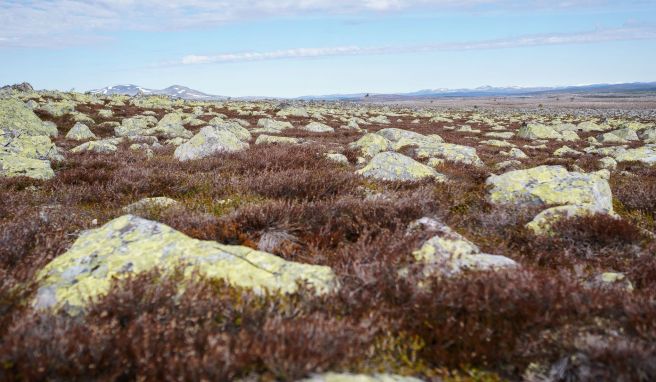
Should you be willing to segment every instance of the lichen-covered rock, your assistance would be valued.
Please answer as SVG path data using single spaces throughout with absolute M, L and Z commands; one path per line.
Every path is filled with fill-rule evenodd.
M 356 141 L 349 144 L 349 148 L 359 149 L 362 154 L 366 157 L 372 157 L 381 152 L 388 151 L 393 149 L 393 144 L 389 140 L 382 136 L 378 134 L 371 133 L 367 133 L 360 138 Z
M 564 206 L 560 206 L 549 208 L 544 210 L 534 217 L 532 221 L 526 224 L 526 227 L 538 235 L 550 235 L 553 224 L 560 220 L 567 218 L 583 216 L 594 214 L 596 211 L 588 207 L 588 205 L 566 205 Z
M 110 109 L 102 109 L 98 111 L 98 115 L 102 118 L 109 118 L 113 117 L 114 114 L 112 110 Z
M 380 115 L 369 118 L 368 121 L 369 123 L 378 124 L 389 124 L 391 123 L 386 115 Z
M 628 141 L 610 132 L 606 133 L 604 133 L 597 136 L 596 138 L 598 142 L 603 143 L 624 143 L 628 142 Z
M 362 374 L 340 373 L 334 373 L 330 372 L 328 373 L 318 374 L 314 375 L 309 378 L 299 381 L 300 382 L 422 382 L 421 380 L 416 378 L 390 374 L 374 374 L 370 375 Z
M 287 117 L 289 116 L 306 118 L 310 117 L 308 112 L 305 108 L 301 107 L 295 107 L 291 106 L 293 107 L 287 107 L 282 109 L 276 113 L 276 116 L 283 117 Z
M 557 132 L 553 127 L 540 124 L 530 123 L 525 126 L 519 129 L 517 136 L 522 138 L 534 140 L 535 139 L 558 139 L 562 138 L 561 134 Z
M 568 172 L 563 166 L 539 166 L 529 169 L 512 171 L 499 175 L 494 175 L 488 178 L 486 183 L 491 186 L 489 196 L 491 202 L 497 204 L 512 204 L 545 206 L 564 205 L 586 205 L 597 211 L 604 212 L 612 212 L 612 196 L 610 187 L 607 181 L 595 174 L 590 174 L 575 172 Z
M 183 125 L 183 114 L 177 113 L 168 113 L 153 127 L 145 130 L 141 135 L 155 135 L 170 139 L 175 138 L 190 138 L 194 135 L 192 132 L 185 129 Z
M 592 121 L 584 121 L 586 122 L 582 122 L 577 125 L 577 129 L 580 131 L 587 132 L 601 132 L 609 129 L 609 127 L 607 126 L 600 125 Z
M 43 160 L 60 160 L 61 158 L 55 145 L 48 136 L 40 135 L 31 135 L 4 133 L 0 129 L 0 155 L 9 154 L 20 156 L 27 158 Z
M 82 123 L 78 122 L 69 130 L 65 137 L 68 139 L 80 141 L 85 140 L 96 139 L 96 135 L 92 132 L 88 126 Z
M 181 266 L 187 278 L 193 277 L 196 273 L 211 279 L 221 279 L 235 286 L 253 289 L 257 294 L 268 290 L 291 294 L 298 291 L 298 283 L 306 283 L 318 293 L 328 293 L 337 287 L 335 276 L 329 267 L 304 264 L 286 261 L 274 255 L 241 246 L 223 245 L 215 242 L 196 240 L 163 224 L 130 215 L 124 215 L 109 222 L 99 228 L 83 232 L 68 251 L 54 259 L 40 271 L 38 277 L 40 284 L 34 304 L 38 308 L 62 307 L 72 312 L 82 310 L 90 300 L 96 299 L 107 293 L 113 279 L 144 272 L 159 268 L 166 274 Z
M 119 139 L 103 139 L 105 140 L 89 141 L 77 146 L 70 150 L 71 153 L 76 153 L 91 152 L 96 153 L 107 154 L 115 152 L 118 150 L 117 145 L 122 141 Z
M 260 118 L 257 123 L 258 130 L 257 128 L 252 132 L 259 133 L 278 133 L 284 130 L 293 128 L 293 126 L 290 122 L 284 121 L 279 121 L 269 118 Z
M 506 152 L 502 151 L 501 153 L 502 155 L 517 159 L 525 159 L 529 158 L 521 149 L 517 148 L 513 148 Z
M 21 101 L 9 98 L 7 99 L 0 99 L 0 129 L 11 131 L 16 131 L 23 134 L 30 135 L 35 135 L 58 136 L 57 128 L 51 124 L 44 124 L 34 112 Z
M 656 145 L 648 145 L 633 149 L 627 149 L 617 150 L 614 157 L 617 162 L 640 162 L 650 166 L 656 164 Z
M 7 177 L 12 177 L 23 176 L 31 178 L 44 180 L 49 179 L 55 176 L 54 172 L 51 167 L 49 161 L 30 158 L 13 154 L 0 154 L 0 176 Z
M 446 180 L 446 177 L 430 167 L 416 161 L 408 157 L 398 153 L 388 152 L 384 152 L 375 155 L 365 167 L 356 172 L 364 176 L 382 180 L 397 181 L 408 181 L 419 180 L 427 177 L 431 177 L 441 181 Z
M 311 132 L 320 133 L 330 132 L 334 132 L 334 128 L 331 127 L 325 124 L 318 122 L 311 122 L 301 128 L 303 130 Z
M 211 126 L 207 126 L 202 129 L 188 141 L 176 148 L 174 155 L 178 160 L 183 161 L 203 158 L 221 152 L 234 152 L 243 150 L 249 147 L 249 144 L 241 141 L 236 135 L 224 129 Z
M 259 135 L 255 142 L 256 145 L 267 144 L 298 144 L 302 142 L 301 138 L 288 137 L 274 136 L 263 134 Z
M 55 117 L 61 117 L 67 114 L 75 111 L 76 103 L 70 100 L 62 99 L 58 101 L 51 100 L 44 104 L 39 107 L 40 110 L 45 112 Z
M 413 256 L 417 262 L 423 264 L 423 276 L 442 275 L 452 276 L 466 270 L 477 271 L 496 270 L 514 268 L 518 266 L 516 262 L 506 257 L 482 253 L 476 245 L 437 220 L 429 218 L 422 218 L 413 224 L 436 234 L 424 243 L 421 248 L 413 252 Z
M 566 141 L 571 141 L 571 142 L 580 140 L 580 138 L 576 132 L 572 131 L 563 131 L 559 134 L 561 134 L 561 140 Z
M 345 155 L 338 153 L 328 153 L 324 156 L 328 159 L 334 162 L 342 164 L 347 164 L 349 163 L 348 159 Z
M 622 129 L 621 129 L 610 131 L 610 133 L 626 141 L 635 141 L 639 140 L 638 134 L 637 134 L 635 130 L 628 128 L 624 128 Z
M 123 212 L 127 213 L 132 214 L 145 211 L 157 210 L 161 210 L 176 206 L 180 204 L 179 202 L 174 199 L 166 197 L 151 197 L 149 198 L 143 198 L 136 202 L 132 203 L 127 206 L 123 207 Z
M 220 130 L 224 130 L 229 132 L 235 135 L 239 139 L 244 142 L 249 141 L 252 137 L 251 133 L 239 123 L 235 121 L 223 121 L 219 123 L 210 124 Z
M 562 146 L 562 147 L 554 151 L 553 155 L 556 156 L 562 157 L 563 156 L 577 156 L 582 155 L 582 153 L 567 146 Z
M 414 154 L 419 158 L 431 158 L 435 157 L 442 158 L 449 161 L 481 166 L 483 165 L 483 163 L 477 154 L 475 148 L 466 146 L 448 143 L 436 143 L 419 147 L 414 150 Z
M 137 135 L 148 135 L 144 132 L 151 127 L 157 124 L 157 120 L 154 116 L 139 115 L 129 118 L 123 119 L 120 126 L 115 127 L 114 131 L 115 135 L 119 137 L 123 137 Z
M 435 134 L 431 135 L 425 135 L 411 131 L 395 128 L 386 128 L 374 133 L 384 137 L 391 142 L 392 142 L 394 150 L 398 150 L 405 146 L 427 146 L 444 142 L 440 136 Z

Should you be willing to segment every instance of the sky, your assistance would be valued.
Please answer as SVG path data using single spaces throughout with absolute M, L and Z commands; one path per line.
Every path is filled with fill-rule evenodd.
M 0 85 L 28 81 L 36 88 L 83 91 L 119 84 L 133 84 L 158 90 L 177 83 L 211 94 L 231 96 L 273 96 L 283 97 L 343 93 L 389 93 L 441 88 L 473 88 L 481 86 L 547 86 L 656 81 L 656 0 L 361 0 L 41 0 L 0 0 Z

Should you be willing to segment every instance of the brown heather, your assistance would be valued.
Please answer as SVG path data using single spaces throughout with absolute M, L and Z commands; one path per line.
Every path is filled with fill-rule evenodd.
M 160 149 L 151 160 L 122 146 L 116 155 L 69 154 L 51 181 L 0 178 L 0 381 L 56 380 L 295 380 L 320 371 L 389 372 L 436 380 L 530 380 L 529 370 L 536 370 L 556 381 L 656 381 L 656 264 L 653 241 L 645 232 L 654 228 L 656 179 L 654 170 L 638 170 L 639 176 L 613 176 L 612 187 L 621 220 L 600 215 L 566 220 L 555 226 L 553 236 L 536 238 L 522 226 L 537 212 L 529 209 L 492 207 L 485 199 L 488 171 L 447 162 L 438 169 L 452 180 L 445 184 L 373 182 L 354 175 L 353 167 L 336 164 L 324 158 L 326 144 L 252 146 L 247 150 L 184 163 L 173 160 L 170 148 Z M 160 221 L 195 238 L 249 246 L 262 246 L 285 259 L 330 266 L 338 274 L 342 287 L 337 294 L 318 298 L 307 292 L 291 296 L 259 295 L 199 277 L 179 295 L 177 278 L 163 279 L 157 271 L 116 282 L 110 293 L 92 304 L 87 315 L 72 318 L 64 313 L 35 311 L 28 305 L 35 292 L 34 275 L 47 262 L 66 251 L 79 232 L 123 214 L 120 208 L 143 197 L 168 196 L 180 201 L 183 207 L 144 213 L 144 217 Z M 407 234 L 408 223 L 425 216 L 437 217 L 479 245 L 484 251 L 513 258 L 523 266 L 521 271 L 468 274 L 452 279 L 433 279 L 419 288 L 418 270 L 411 266 L 409 277 L 399 277 L 397 270 L 412 263 L 411 253 L 428 237 L 426 233 Z M 631 294 L 617 288 L 592 288 L 588 280 L 605 271 L 625 272 L 635 289 Z M 400 123 L 398 127 L 442 135 L 450 142 L 466 141 L 461 134 L 440 130 L 441 125 Z M 547 153 L 535 153 L 527 166 L 548 163 Z M 325 143 L 336 137 L 303 132 L 303 136 Z M 115 108 L 116 120 L 142 111 Z M 347 132 L 338 139 L 350 142 L 358 136 Z M 96 118 L 97 107 L 89 106 L 83 111 Z M 480 150 L 484 161 L 497 152 Z M 345 150 L 351 164 L 358 152 Z M 216 109 L 232 118 L 231 110 Z

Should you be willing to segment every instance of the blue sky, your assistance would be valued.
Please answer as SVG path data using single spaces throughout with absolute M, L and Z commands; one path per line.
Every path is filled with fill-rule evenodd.
M 38 88 L 87 90 L 110 85 L 131 83 L 158 89 L 177 83 L 213 94 L 236 96 L 256 95 L 279 96 L 371 92 L 400 92 L 431 88 L 465 88 L 481 86 L 543 86 L 644 81 L 656 81 L 656 1 L 552 0 L 252 0 L 45 0 L 0 0 L 0 84 L 28 81 Z

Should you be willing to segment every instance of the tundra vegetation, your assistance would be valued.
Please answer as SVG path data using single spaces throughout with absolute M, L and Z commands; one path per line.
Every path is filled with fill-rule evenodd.
M 656 117 L 648 111 L 597 112 L 553 109 L 389 106 L 359 103 L 251 101 L 195 102 L 158 97 L 107 96 L 8 88 L 0 96 L 0 380 L 159 380 L 470 381 L 522 380 L 545 381 L 656 381 L 656 166 Z

